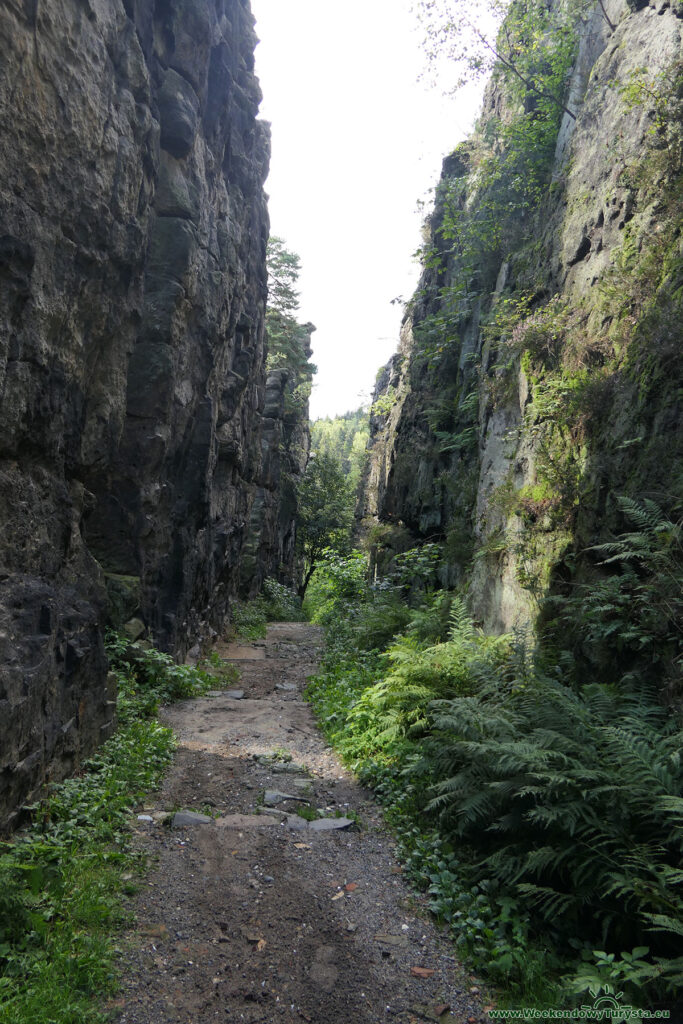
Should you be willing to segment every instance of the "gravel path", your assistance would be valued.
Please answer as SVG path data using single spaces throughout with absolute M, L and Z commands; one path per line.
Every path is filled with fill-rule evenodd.
M 265 642 L 249 646 L 218 645 L 218 654 L 239 664 L 243 698 L 223 695 L 185 702 L 164 710 L 163 720 L 177 731 L 180 749 L 160 795 L 136 816 L 137 846 L 151 857 L 151 868 L 132 903 L 138 925 L 125 944 L 123 995 L 110 1005 L 119 1024 L 209 1024 L 214 1022 L 348 1024 L 437 1021 L 475 1024 L 488 1018 L 482 1010 L 477 982 L 454 961 L 452 950 L 428 916 L 423 898 L 412 893 L 404 882 L 377 805 L 343 768 L 320 734 L 300 693 L 319 656 L 322 635 L 316 627 L 300 623 L 271 624 Z M 311 823 L 294 812 L 298 806 L 324 810 L 325 818 Z M 170 818 L 180 810 L 205 818 L 184 817 Z

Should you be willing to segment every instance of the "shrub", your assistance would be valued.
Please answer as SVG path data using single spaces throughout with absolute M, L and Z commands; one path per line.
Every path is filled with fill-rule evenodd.
M 303 617 L 301 600 L 296 592 L 268 577 L 263 584 L 264 610 L 268 621 L 301 621 Z

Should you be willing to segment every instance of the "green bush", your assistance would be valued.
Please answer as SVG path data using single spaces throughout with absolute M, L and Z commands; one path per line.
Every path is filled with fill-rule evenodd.
M 405 608 L 403 634 L 384 629 L 377 609 L 394 601 L 395 589 L 388 580 L 371 588 L 364 582 L 359 561 L 334 568 L 325 580 L 324 615 L 330 640 L 321 670 L 306 691 L 328 737 L 383 801 L 396 832 L 409 877 L 429 894 L 432 910 L 449 927 L 464 956 L 504 989 L 503 1001 L 549 1006 L 573 1003 L 590 988 L 616 984 L 635 1005 L 652 1005 L 683 982 L 683 872 L 680 868 L 683 839 L 683 733 L 679 722 L 660 702 L 641 671 L 616 684 L 593 682 L 588 674 L 580 687 L 563 669 L 571 652 L 558 650 L 539 659 L 524 636 L 489 637 L 473 625 L 460 598 L 440 593 L 424 597 L 417 609 Z M 679 532 L 659 511 L 643 504 L 637 530 L 596 551 L 601 560 L 617 568 L 614 587 L 629 586 L 631 599 L 623 602 L 615 637 L 634 645 L 633 624 L 649 638 L 647 605 L 665 607 L 663 634 L 671 635 L 678 596 L 671 567 L 678 557 Z M 597 629 L 614 615 L 597 591 L 590 620 Z M 636 507 L 623 503 L 624 514 L 633 517 Z M 574 624 L 583 613 L 575 606 L 571 611 Z M 628 561 L 639 585 L 623 569 Z M 636 640 L 646 655 L 651 647 Z M 444 634 L 445 612 L 451 621 Z
M 502 666 L 509 653 L 509 637 L 489 637 L 473 626 L 461 601 L 455 601 L 452 612 L 452 623 L 447 641 L 427 647 L 412 635 L 398 639 L 386 652 L 384 677 L 364 692 L 349 713 L 346 725 L 346 735 L 341 748 L 346 756 L 373 756 L 408 736 L 416 740 L 422 730 L 428 727 L 430 705 L 435 699 L 474 693 L 481 675 L 490 676 Z
M 170 655 L 139 643 L 133 643 L 114 633 L 108 633 L 105 646 L 110 659 L 111 670 L 116 674 L 118 687 L 118 719 L 124 723 L 140 718 L 153 716 L 161 704 L 199 696 L 218 685 L 215 677 L 205 670 L 191 666 L 177 664 Z
M 51 787 L 46 799 L 32 808 L 32 824 L 9 842 L 0 844 L 0 1024 L 103 1024 L 107 1016 L 95 1008 L 116 991 L 116 933 L 127 920 L 122 896 L 131 890 L 133 874 L 143 865 L 129 844 L 132 809 L 158 786 L 173 754 L 174 734 L 152 718 L 159 703 L 199 695 L 217 682 L 205 671 L 175 664 L 170 656 L 110 634 L 106 646 L 119 686 L 119 730 L 83 767 L 82 774 Z
M 268 577 L 264 582 L 263 587 L 264 610 L 268 621 L 299 621 L 303 620 L 302 603 L 296 592 Z
M 266 637 L 267 617 L 264 599 L 260 596 L 244 604 L 236 604 L 231 610 L 230 634 L 240 639 L 254 641 Z
M 131 810 L 158 783 L 171 758 L 174 743 L 171 731 L 150 720 L 129 721 L 85 766 L 86 774 L 55 786 L 47 800 L 34 809 L 34 825 L 0 848 L 0 1023 L 5 1024 L 96 1024 L 106 1018 L 93 1007 L 116 990 L 115 931 L 126 921 L 121 896 L 129 885 L 123 875 L 137 866 L 128 846 Z
M 651 697 L 628 695 L 594 683 L 576 693 L 559 682 L 536 676 L 523 685 L 492 680 L 471 697 L 437 702 L 430 708 L 434 721 L 422 753 L 434 780 L 427 812 L 436 815 L 445 834 L 474 848 L 480 877 L 493 879 L 565 941 L 577 935 L 616 952 L 634 945 L 649 945 L 658 961 L 655 973 L 671 991 L 683 980 L 683 946 L 678 923 L 683 915 L 683 873 L 679 868 L 683 842 L 683 766 L 680 755 L 683 731 Z
M 614 540 L 588 549 L 595 559 L 589 581 L 579 583 L 568 593 L 553 596 L 546 601 L 545 639 L 553 658 L 558 650 L 567 649 L 573 658 L 576 676 L 596 676 L 625 690 L 656 684 L 671 702 L 679 699 L 683 691 L 683 524 L 650 499 L 639 501 L 623 496 L 617 499 L 617 507 L 630 529 L 619 534 Z

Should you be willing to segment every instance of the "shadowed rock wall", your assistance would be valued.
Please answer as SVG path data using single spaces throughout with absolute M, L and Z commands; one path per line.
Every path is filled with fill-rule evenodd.
M 253 73 L 254 25 L 247 0 L 1 0 L 0 5 L 0 544 L 0 819 L 5 817 L 47 777 L 64 776 L 113 729 L 113 707 L 102 643 L 104 618 L 141 620 L 158 643 L 181 654 L 211 625 L 218 626 L 238 585 L 240 554 L 262 468 L 260 424 L 265 398 L 263 337 L 268 221 L 263 188 L 269 154 L 268 128 L 256 120 L 261 93 Z

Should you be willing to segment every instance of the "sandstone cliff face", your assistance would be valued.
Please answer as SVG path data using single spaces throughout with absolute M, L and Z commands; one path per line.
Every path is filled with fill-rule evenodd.
M 260 94 L 253 72 L 253 18 L 245 0 L 6 0 L 0 6 L 0 519 L 0 818 L 20 803 L 46 777 L 68 773 L 113 727 L 113 707 L 102 643 L 104 620 L 138 617 L 159 644 L 182 654 L 209 625 L 218 626 L 238 585 L 240 557 L 256 493 L 265 478 L 259 425 L 266 400 L 263 339 L 268 221 L 263 188 L 269 155 L 268 128 L 256 120 Z
M 391 555 L 391 526 L 406 529 L 414 541 L 436 540 L 444 543 L 443 583 L 452 585 L 467 579 L 472 609 L 488 630 L 500 631 L 534 622 L 539 600 L 557 580 L 576 573 L 584 550 L 619 525 L 616 495 L 646 496 L 668 507 L 681 487 L 680 345 L 681 339 L 680 279 L 681 167 L 680 110 L 681 8 L 664 0 L 648 4 L 610 0 L 606 7 L 613 31 L 597 6 L 578 30 L 578 47 L 566 95 L 575 118 L 562 117 L 551 172 L 552 184 L 531 224 L 525 210 L 503 223 L 502 241 L 492 257 L 464 267 L 453 242 L 454 231 L 476 223 L 484 201 L 481 182 L 487 156 L 487 128 L 495 118 L 504 123 L 512 103 L 504 81 L 494 81 L 487 92 L 479 132 L 446 160 L 436 206 L 428 227 L 432 258 L 403 326 L 400 349 L 379 381 L 363 513 L 383 523 Z M 449 216 L 450 239 L 441 229 Z

